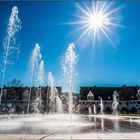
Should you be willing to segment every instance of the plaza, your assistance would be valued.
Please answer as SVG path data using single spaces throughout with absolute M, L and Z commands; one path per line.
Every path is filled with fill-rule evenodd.
M 140 63 L 139 59 L 140 53 L 139 43 L 140 29 L 139 30 L 140 20 L 139 16 L 140 8 L 140 2 L 106 1 L 97 1 L 93 0 L 89 1 L 84 0 L 80 1 L 22 1 L 0 1 L 0 57 L 1 55 L 0 63 L 0 140 L 24 140 L 67 139 L 76 140 L 101 139 L 140 139 Z
M 8 127 L 10 128 L 5 128 L 4 124 L 3 123 L 3 127 L 0 128 L 0 139 L 4 139 L 2 140 L 9 139 L 17 139 L 15 140 L 22 139 L 38 139 L 36 140 L 43 139 L 139 139 L 140 134 L 139 133 L 140 126 L 139 125 L 139 118 L 131 117 L 128 118 L 124 117 L 117 117 L 114 120 L 114 116 L 92 116 L 94 115 L 86 116 L 79 116 L 73 115 L 73 121 L 71 126 L 69 123 L 64 122 L 64 120 L 68 120 L 69 115 L 65 115 L 51 116 L 47 119 L 51 119 L 55 118 L 54 124 L 51 122 L 46 121 L 48 116 L 39 115 L 41 116 L 24 116 L 24 119 L 21 118 L 21 121 L 19 116 L 11 116 L 11 117 L 15 118 Z M 21 123 L 23 120 L 24 124 Z M 16 117 L 18 118 L 16 121 Z M 95 120 L 96 117 L 96 122 Z M 74 122 L 77 121 L 79 122 Z M 8 126 L 8 121 L 7 124 Z

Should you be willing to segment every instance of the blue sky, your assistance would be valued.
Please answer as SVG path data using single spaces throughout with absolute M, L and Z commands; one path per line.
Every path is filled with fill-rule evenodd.
M 6 32 L 9 16 L 11 12 L 11 8 L 16 5 L 19 10 L 19 17 L 22 23 L 22 28 L 20 32 L 16 36 L 17 43 L 20 48 L 20 52 L 19 57 L 12 66 L 8 66 L 8 68 L 6 72 L 5 83 L 10 80 L 14 78 L 21 80 L 24 85 L 29 85 L 29 62 L 35 43 L 39 43 L 45 64 L 45 80 L 44 85 L 47 85 L 47 75 L 50 70 L 54 77 L 56 85 L 61 85 L 62 73 L 61 64 L 61 60 L 69 44 L 73 42 L 74 43 L 80 35 L 80 33 L 74 31 L 78 28 L 78 25 L 67 25 L 62 23 L 70 22 L 78 19 L 74 15 L 79 12 L 75 6 L 74 2 L 0 2 L 0 54 L 2 57 L 3 49 L 3 45 L 2 45 Z M 89 40 L 85 37 L 75 44 L 76 45 L 75 52 L 79 55 L 76 69 L 78 73 L 76 84 L 77 90 L 79 86 L 95 86 L 93 85 L 102 86 L 120 86 L 124 84 L 133 85 L 140 85 L 140 63 L 139 59 L 140 53 L 140 27 L 139 29 L 140 21 L 140 2 L 124 2 L 122 1 L 113 3 L 113 7 L 123 6 L 122 7 L 117 14 L 122 18 L 120 22 L 124 27 L 114 29 L 114 36 L 110 37 L 114 44 L 115 48 L 109 43 L 105 37 L 101 36 L 100 41 L 94 44 Z

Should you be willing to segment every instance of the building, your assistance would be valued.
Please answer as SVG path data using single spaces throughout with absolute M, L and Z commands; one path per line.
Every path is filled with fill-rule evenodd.
M 30 96 L 30 104 L 29 108 L 30 112 L 33 112 L 37 105 L 38 107 L 39 105 L 39 109 L 43 114 L 43 112 L 47 112 L 49 111 L 50 97 L 51 93 L 50 92 L 50 87 L 46 86 L 48 87 L 31 87 L 33 88 L 27 87 L 5 87 L 1 90 L 3 90 L 2 97 L 1 106 L 2 108 L 6 108 L 8 106 L 12 108 L 17 108 L 15 109 L 21 112 L 25 112 L 26 114 L 28 105 L 29 99 L 29 94 Z M 62 88 L 60 87 L 55 87 L 55 92 L 57 92 L 60 96 L 62 93 Z
M 121 113 L 136 113 L 140 112 L 140 87 L 136 86 L 127 86 L 125 85 L 121 87 L 95 87 L 97 86 L 91 87 L 80 87 L 80 101 L 79 99 L 80 105 L 80 112 L 83 113 L 88 113 L 89 106 L 92 110 L 92 111 L 94 110 L 94 106 L 96 106 L 97 113 L 100 113 L 100 101 L 102 97 L 104 109 L 105 114 L 106 113 L 112 113 L 113 111 L 112 107 L 113 101 L 114 100 L 113 97 L 116 97 L 118 104 L 117 110 Z
M 97 86 L 91 87 L 80 87 L 80 94 L 73 93 L 73 103 L 74 105 L 73 110 L 75 113 L 79 113 L 79 112 L 88 114 L 89 107 L 92 112 L 94 112 L 94 106 L 96 106 L 96 110 L 99 114 L 101 109 L 100 102 L 101 104 L 101 99 L 102 97 L 104 112 L 107 113 L 111 113 L 113 112 L 112 108 L 114 99 L 113 97 L 115 97 L 118 104 L 117 109 L 120 113 L 136 113 L 140 112 L 140 87 L 138 86 L 127 86 L 125 85 L 121 87 L 95 87 Z M 3 92 L 1 108 L 14 108 L 16 113 L 17 112 L 22 112 L 26 113 L 28 107 L 29 95 L 31 95 L 30 98 L 30 102 L 29 111 L 32 112 L 37 112 L 39 109 L 40 113 L 49 112 L 50 110 L 50 99 L 51 92 L 50 87 L 46 86 L 48 87 L 31 87 L 33 88 L 27 87 L 5 87 L 3 88 Z M 54 90 L 56 95 L 59 95 L 63 105 L 64 113 L 68 112 L 69 94 L 64 92 L 62 92 L 62 87 L 55 87 Z

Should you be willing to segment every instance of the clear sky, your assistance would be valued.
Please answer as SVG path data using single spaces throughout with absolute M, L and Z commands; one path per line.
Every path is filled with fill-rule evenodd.
M 76 88 L 83 86 L 95 86 L 93 85 L 102 86 L 120 86 L 124 84 L 133 85 L 140 85 L 140 38 L 140 2 L 127 2 L 123 1 L 119 2 L 114 2 L 112 8 L 122 6 L 117 13 L 120 18 L 120 23 L 125 27 L 116 27 L 114 30 L 114 35 L 109 35 L 114 45 L 113 47 L 108 40 L 103 36 L 101 34 L 100 40 L 93 44 L 93 42 L 85 37 L 80 40 L 81 41 L 76 42 L 77 38 L 80 36 L 81 32 L 75 32 L 80 25 L 62 24 L 65 23 L 70 22 L 78 20 L 75 14 L 79 14 L 79 9 L 76 7 L 74 2 L 57 2 L 0 2 L 0 54 L 2 57 L 3 49 L 3 40 L 5 36 L 9 17 L 11 12 L 11 8 L 16 5 L 19 10 L 19 17 L 22 23 L 22 27 L 21 31 L 17 34 L 16 39 L 17 44 L 20 49 L 20 53 L 17 60 L 15 62 L 6 72 L 5 83 L 10 80 L 14 78 L 21 80 L 24 85 L 29 85 L 29 79 L 30 75 L 29 70 L 29 62 L 35 43 L 39 43 L 45 64 L 45 80 L 44 85 L 47 85 L 47 75 L 50 70 L 54 77 L 56 85 L 62 84 L 61 80 L 62 78 L 61 60 L 67 48 L 70 43 L 75 43 L 76 48 L 75 49 L 76 53 L 79 55 L 76 69 L 78 73 L 76 84 Z

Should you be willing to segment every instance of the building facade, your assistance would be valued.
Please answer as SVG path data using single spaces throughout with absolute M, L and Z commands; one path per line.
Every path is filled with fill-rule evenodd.
M 33 88 L 27 87 L 5 87 L 1 90 L 3 90 L 2 95 L 1 108 L 6 108 L 8 106 L 9 108 L 13 108 L 18 111 L 26 113 L 29 101 L 29 97 L 30 95 L 30 100 L 29 111 L 32 112 L 36 111 L 35 108 L 38 108 L 42 113 L 45 112 L 49 112 L 50 97 L 51 93 L 50 87 L 31 87 Z M 56 91 L 58 95 L 61 96 L 62 92 L 62 88 L 60 87 L 55 87 L 55 93 Z
M 136 86 L 127 86 L 125 85 L 121 87 L 95 87 L 97 86 L 91 87 L 80 87 L 80 101 L 79 99 L 80 107 L 80 112 L 83 113 L 88 113 L 89 108 L 89 106 L 92 111 L 94 114 L 94 107 L 96 107 L 97 113 L 100 113 L 101 109 L 101 97 L 103 102 L 103 107 L 104 113 L 111 113 L 113 112 L 113 108 L 112 110 L 114 104 L 112 104 L 116 101 L 118 105 L 117 106 L 117 111 L 120 113 L 139 113 L 140 111 L 140 87 Z M 115 100 L 114 98 L 115 96 Z

